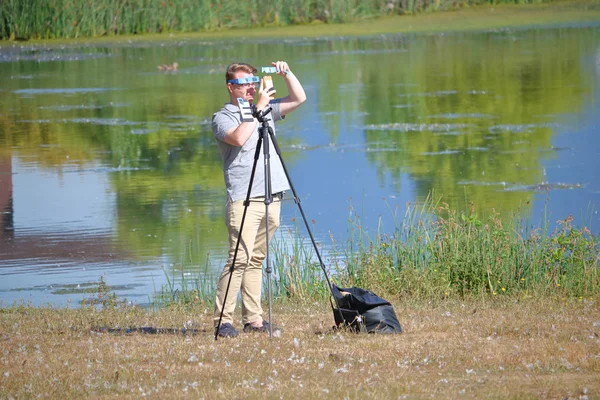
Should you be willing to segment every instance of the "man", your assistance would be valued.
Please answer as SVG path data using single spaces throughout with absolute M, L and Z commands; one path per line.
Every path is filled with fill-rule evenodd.
M 228 197 L 226 216 L 229 238 L 229 251 L 228 260 L 218 281 L 214 315 L 215 328 L 223 311 L 222 321 L 217 334 L 222 337 L 235 337 L 239 333 L 233 326 L 233 316 L 239 290 L 242 297 L 242 319 L 244 332 L 269 332 L 269 325 L 262 317 L 261 299 L 262 281 L 262 263 L 266 255 L 266 217 L 264 199 L 265 190 L 263 153 L 261 149 L 254 176 L 248 207 L 233 271 L 229 291 L 225 297 L 237 242 L 257 144 L 259 124 L 255 117 L 252 122 L 243 122 L 238 102 L 238 97 L 252 103 L 256 95 L 256 110 L 264 110 L 270 106 L 272 110 L 267 116 L 269 125 L 275 133 L 274 122 L 282 119 L 307 99 L 301 84 L 284 61 L 272 62 L 278 74 L 283 77 L 288 89 L 288 97 L 273 99 L 273 92 L 266 86 L 264 76 L 257 90 L 254 76 L 256 69 L 247 63 L 234 63 L 228 66 L 226 73 L 226 85 L 231 100 L 218 112 L 213 115 L 212 127 L 224 161 L 223 168 Z M 280 208 L 283 192 L 290 188 L 279 158 L 274 150 L 270 156 L 271 184 L 273 201 L 269 206 L 269 240 L 279 225 Z M 271 142 L 269 149 L 275 149 Z

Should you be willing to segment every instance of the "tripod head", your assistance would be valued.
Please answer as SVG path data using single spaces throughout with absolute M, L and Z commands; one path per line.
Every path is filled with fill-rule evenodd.
M 252 104 L 251 103 L 252 112 L 252 116 L 258 120 L 258 121 L 264 125 L 266 124 L 266 123 L 269 119 L 266 118 L 267 114 L 268 114 L 272 111 L 272 107 L 270 105 L 268 106 L 263 110 L 258 110 L 256 109 L 256 105 Z

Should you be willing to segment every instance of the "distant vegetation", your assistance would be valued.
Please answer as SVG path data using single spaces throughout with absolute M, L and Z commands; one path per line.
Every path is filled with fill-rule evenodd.
M 318 22 L 331 23 L 343 23 L 377 16 L 410 14 L 458 8 L 482 4 L 527 4 L 544 2 L 539 0 L 372 0 L 269 0 L 263 1 L 209 0 L 39 0 L 34 2 L 19 0 L 5 0 L 0 3 L 0 39 L 10 39 L 14 40 L 88 37 L 108 35 L 136 34 L 170 32 L 195 32 L 234 28 L 307 24 Z

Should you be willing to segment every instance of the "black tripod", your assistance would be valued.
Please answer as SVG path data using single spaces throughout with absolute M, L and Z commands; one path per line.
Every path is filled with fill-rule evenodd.
M 266 263 L 268 303 L 269 327 L 269 336 L 272 337 L 272 309 L 271 276 L 272 270 L 269 257 L 269 206 L 273 201 L 271 186 L 270 155 L 269 136 L 281 163 L 286 177 L 294 197 L 294 200 L 299 209 L 313 245 L 330 292 L 338 308 L 333 308 L 333 303 L 330 302 L 334 313 L 338 312 L 343 321 L 343 319 L 337 299 L 333 292 L 332 286 L 324 264 L 311 230 L 293 185 L 289 176 L 287 168 L 281 156 L 281 152 L 273 131 L 269 125 L 266 117 L 273 109 L 269 106 L 264 110 L 258 110 L 252 104 L 252 116 L 257 119 L 261 125 L 258 129 L 259 136 L 256 147 L 253 165 L 246 197 L 235 249 L 231 265 L 229 269 L 229 278 L 224 297 L 222 301 L 222 307 L 218 323 L 215 329 L 215 340 L 218 340 L 218 332 L 222 321 L 224 310 L 230 287 L 243 229 L 247 211 L 249 204 L 255 173 L 259 158 L 261 146 L 263 147 L 265 183 L 264 201 L 265 207 L 266 229 Z

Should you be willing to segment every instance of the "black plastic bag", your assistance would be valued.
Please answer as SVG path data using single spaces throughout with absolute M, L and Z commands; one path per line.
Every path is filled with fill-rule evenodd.
M 402 329 L 391 304 L 370 291 L 356 287 L 348 288 L 340 288 L 332 283 L 332 291 L 339 309 L 334 306 L 334 315 L 336 326 L 340 328 L 340 325 L 347 327 L 354 331 L 359 332 L 378 333 L 391 334 L 402 333 Z

